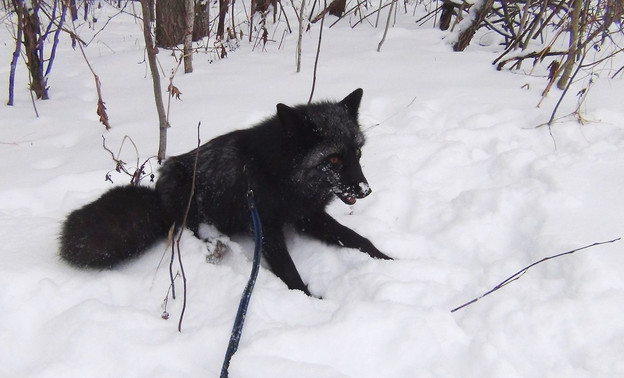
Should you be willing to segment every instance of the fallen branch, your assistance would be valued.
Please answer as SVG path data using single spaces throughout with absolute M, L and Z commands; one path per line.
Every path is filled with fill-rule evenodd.
M 451 310 L 451 312 L 455 312 L 476 302 L 488 295 L 500 289 L 510 283 L 518 279 L 527 272 L 530 268 L 543 262 L 563 256 L 571 254 L 586 249 L 596 246 L 606 244 L 613 243 L 620 240 L 622 238 L 618 238 L 611 240 L 602 242 L 598 242 L 579 248 L 569 251 L 544 258 L 527 266 L 519 271 L 500 283 L 490 290 L 482 295 Z

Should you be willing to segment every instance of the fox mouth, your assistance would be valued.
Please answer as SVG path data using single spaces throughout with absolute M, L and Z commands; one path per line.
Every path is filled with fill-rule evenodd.
M 351 205 L 355 204 L 357 200 L 356 197 L 347 193 L 344 193 L 338 190 L 334 190 L 334 194 L 347 205 Z
M 352 205 L 356 203 L 357 199 L 363 198 L 367 196 L 371 193 L 371 190 L 367 183 L 364 182 L 359 184 L 357 190 L 345 190 L 338 188 L 333 189 L 334 194 L 347 205 Z

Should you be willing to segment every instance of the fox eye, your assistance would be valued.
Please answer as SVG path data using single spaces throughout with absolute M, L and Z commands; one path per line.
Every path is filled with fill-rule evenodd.
M 328 158 L 329 163 L 333 165 L 336 165 L 341 163 L 341 160 L 339 156 L 333 155 Z
M 358 148 L 355 153 L 357 158 L 359 159 L 361 157 L 362 153 L 360 148 Z

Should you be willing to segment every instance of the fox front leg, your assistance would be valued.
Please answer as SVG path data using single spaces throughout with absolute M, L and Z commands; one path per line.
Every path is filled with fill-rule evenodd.
M 291 257 L 288 252 L 281 227 L 264 227 L 263 229 L 263 242 L 262 240 L 263 255 L 274 273 L 287 285 L 289 289 L 297 289 L 302 291 L 309 296 L 312 296 L 302 279 Z
M 334 245 L 357 249 L 375 258 L 389 260 L 393 259 L 380 251 L 367 239 L 356 232 L 341 224 L 324 211 L 314 215 L 314 216 L 302 219 L 297 222 L 297 227 L 300 232 L 307 234 L 329 244 Z

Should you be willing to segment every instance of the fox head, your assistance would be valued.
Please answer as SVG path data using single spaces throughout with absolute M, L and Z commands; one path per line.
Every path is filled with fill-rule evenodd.
M 370 194 L 371 190 L 360 166 L 361 149 L 365 141 L 358 122 L 358 112 L 363 92 L 362 89 L 357 89 L 339 102 L 322 102 L 292 107 L 281 104 L 277 104 L 277 114 L 287 136 L 294 160 L 291 164 L 291 179 L 303 196 L 312 198 L 322 196 L 322 200 L 328 201 L 333 193 L 345 203 L 350 205 Z

